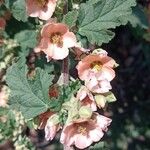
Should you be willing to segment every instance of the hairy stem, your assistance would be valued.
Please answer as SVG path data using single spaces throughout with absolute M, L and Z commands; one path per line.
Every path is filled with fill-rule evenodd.
M 66 85 L 69 83 L 69 60 L 68 55 L 63 61 L 62 68 L 63 80 L 63 84 Z M 63 13 L 64 15 L 68 13 L 68 0 L 64 0 L 64 6 Z

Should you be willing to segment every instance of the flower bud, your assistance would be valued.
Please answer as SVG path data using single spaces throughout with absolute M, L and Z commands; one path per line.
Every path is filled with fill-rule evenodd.
M 107 55 L 108 53 L 104 50 L 100 48 L 99 49 L 95 49 L 92 53 L 93 54 L 103 55 Z
M 95 98 L 96 103 L 99 108 L 104 108 L 105 106 L 106 100 L 105 96 L 101 95 L 96 95 L 94 96 Z
M 90 107 L 82 106 L 79 111 L 79 116 L 82 118 L 87 119 L 91 118 L 92 114 L 92 111 Z
M 50 122 L 54 125 L 59 124 L 60 120 L 59 122 L 59 115 L 55 114 L 53 114 L 47 121 L 47 123 Z

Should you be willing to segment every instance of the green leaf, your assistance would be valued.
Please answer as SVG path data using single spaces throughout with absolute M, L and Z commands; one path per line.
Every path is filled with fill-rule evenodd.
M 5 0 L 5 3 L 4 3 L 7 8 L 10 9 L 12 9 L 10 8 L 14 5 L 12 4 L 17 0 Z
M 64 17 L 62 22 L 66 24 L 71 28 L 76 25 L 76 23 L 78 15 L 78 11 L 77 10 L 73 10 L 73 11 L 68 12 Z
M 0 116 L 6 115 L 8 113 L 9 109 L 7 108 L 0 107 Z
M 12 8 L 12 13 L 15 19 L 18 19 L 16 20 L 21 21 L 26 22 L 28 18 L 28 17 L 26 13 L 26 5 L 25 0 L 18 0 L 14 2 Z
M 49 103 L 49 108 L 53 111 L 60 111 L 61 108 L 63 103 L 69 101 L 71 99 L 72 95 L 76 93 L 79 89 L 81 87 L 81 83 L 77 80 L 78 81 L 73 81 L 68 84 L 69 85 L 60 86 L 58 90 L 59 90 L 59 97 L 57 98 L 53 98 Z
M 20 45 L 22 49 L 22 50 L 26 50 L 28 48 L 34 48 L 35 47 L 37 43 L 37 38 L 36 40 L 37 36 L 37 35 L 36 31 L 32 30 L 25 30 L 23 31 L 22 31 L 16 34 L 15 37 L 15 38 Z
M 36 70 L 36 74 L 34 79 L 31 79 L 29 80 L 26 75 L 27 75 L 27 66 L 23 66 L 18 63 L 14 64 L 7 70 L 6 80 L 9 87 L 11 91 L 10 102 L 10 106 L 13 110 L 14 109 L 21 111 L 23 115 L 26 119 L 29 119 L 35 117 L 40 114 L 46 111 L 47 111 L 48 107 L 49 100 L 48 93 L 49 87 L 52 83 L 53 77 L 52 75 L 48 75 L 47 72 L 44 71 L 39 68 Z
M 149 27 L 148 19 L 146 15 L 142 9 L 143 8 L 138 7 L 140 6 L 135 6 L 137 7 L 133 8 L 133 15 L 132 13 L 130 17 L 129 15 L 129 21 L 133 27 L 135 27 L 139 26 L 144 29 L 148 29 Z
M 79 28 L 78 33 L 83 36 L 86 36 L 91 43 L 101 45 L 102 43 L 106 43 L 110 41 L 114 36 L 114 33 L 107 29 L 112 29 L 118 27 L 116 26 L 125 25 L 128 21 L 128 16 L 131 15 L 132 11 L 131 7 L 136 5 L 136 4 L 135 0 L 89 0 L 89 1 L 83 4 L 81 4 L 79 14 L 78 20 L 79 24 Z

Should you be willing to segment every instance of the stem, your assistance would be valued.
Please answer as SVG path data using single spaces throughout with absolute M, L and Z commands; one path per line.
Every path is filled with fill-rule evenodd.
M 63 83 L 64 85 L 68 85 L 69 81 L 69 60 L 68 56 L 63 60 L 62 69 L 63 79 Z M 64 5 L 63 13 L 64 15 L 68 13 L 68 0 L 65 0 Z
M 69 83 L 69 60 L 68 55 L 63 61 L 62 68 L 63 80 L 63 84 L 66 85 Z
M 63 13 L 65 16 L 68 12 L 68 0 L 64 0 L 64 6 Z

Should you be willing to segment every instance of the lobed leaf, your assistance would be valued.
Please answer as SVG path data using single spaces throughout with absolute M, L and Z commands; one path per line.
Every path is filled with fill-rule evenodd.
M 136 5 L 136 4 L 135 0 L 89 0 L 89 1 L 83 4 L 81 4 L 80 9 L 79 15 L 78 19 L 79 27 L 78 33 L 83 36 L 86 36 L 91 43 L 101 45 L 102 43 L 106 43 L 110 41 L 114 36 L 114 33 L 108 29 L 112 29 L 118 27 L 116 26 L 124 25 L 129 21 L 128 18 L 129 15 L 131 15 L 132 11 L 131 7 Z
M 15 19 L 18 19 L 16 20 L 21 21 L 26 22 L 28 18 L 27 14 L 26 13 L 26 5 L 25 0 L 18 0 L 14 2 L 12 6 L 12 13 Z
M 22 50 L 26 50 L 28 48 L 34 48 L 35 47 L 37 43 L 37 39 L 35 38 L 37 38 L 37 34 L 36 31 L 32 30 L 25 30 L 23 31 L 22 31 L 16 34 L 14 38 L 15 38 L 20 45 L 22 49 Z
M 76 23 L 78 15 L 78 11 L 76 10 L 74 10 L 69 12 L 65 15 L 64 16 L 63 21 L 62 22 L 66 24 L 71 28 L 76 25 Z
M 36 71 L 36 75 L 34 79 L 31 79 L 29 80 L 26 75 L 27 75 L 27 66 L 23 66 L 16 63 L 17 64 L 13 64 L 7 71 L 6 80 L 9 87 L 11 91 L 10 100 L 10 107 L 14 109 L 16 109 L 22 112 L 23 116 L 27 119 L 33 118 L 42 113 L 46 111 L 47 111 L 48 107 L 49 100 L 48 95 L 49 86 L 52 84 L 53 77 L 52 75 L 48 75 L 48 73 L 44 71 L 39 68 Z

